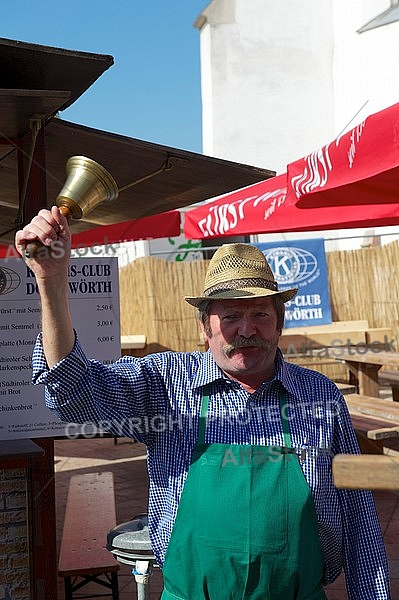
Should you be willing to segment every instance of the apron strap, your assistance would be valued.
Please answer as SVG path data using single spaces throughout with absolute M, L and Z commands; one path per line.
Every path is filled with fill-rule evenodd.
M 199 421 L 198 440 L 198 444 L 205 444 L 205 437 L 206 425 L 208 410 L 209 402 L 210 386 L 211 385 L 207 384 L 204 386 L 201 405 L 201 408 Z
M 280 386 L 280 410 L 281 414 L 283 431 L 284 441 L 284 446 L 290 448 L 292 447 L 290 431 L 288 415 L 287 414 L 287 394 L 286 389 L 282 386 Z

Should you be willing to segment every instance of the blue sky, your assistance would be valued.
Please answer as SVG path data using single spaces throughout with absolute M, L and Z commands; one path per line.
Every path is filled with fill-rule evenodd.
M 66 120 L 119 134 L 196 152 L 201 152 L 201 116 L 199 31 L 192 25 L 209 0 L 70 0 L 63 2 L 56 0 L 0 0 L 0 37 L 73 50 L 113 55 L 115 64 L 99 78 L 71 107 L 59 115 Z

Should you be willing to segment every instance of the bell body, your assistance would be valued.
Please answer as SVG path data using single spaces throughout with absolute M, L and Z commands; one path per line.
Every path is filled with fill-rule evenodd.
M 82 156 L 71 156 L 66 163 L 67 178 L 63 186 L 56 199 L 56 204 L 67 219 L 79 220 L 86 215 L 102 202 L 106 200 L 115 200 L 118 196 L 118 188 L 114 179 L 103 166 L 88 157 Z M 27 258 L 33 258 L 37 253 L 41 245 L 39 242 L 32 242 L 26 245 L 25 254 Z
M 80 219 L 89 213 L 98 205 L 106 200 L 115 200 L 118 196 L 118 188 L 114 179 L 103 166 L 88 157 L 82 156 L 73 156 L 68 159 L 66 166 L 67 177 L 63 186 L 56 199 L 56 203 L 59 207 L 63 206 L 68 208 L 69 213 L 72 219 Z

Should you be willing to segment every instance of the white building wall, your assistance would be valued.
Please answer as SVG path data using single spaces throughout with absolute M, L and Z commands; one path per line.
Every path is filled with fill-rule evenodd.
M 288 0 L 282 3 L 271 0 L 213 0 L 203 12 L 197 23 L 200 27 L 203 118 L 203 150 L 205 154 L 263 167 L 283 173 L 288 162 L 321 144 L 334 133 L 332 4 L 331 0 Z
M 399 67 L 397 59 L 399 55 L 399 23 L 394 23 L 358 34 L 358 29 L 390 6 L 390 0 L 333 0 L 334 32 L 334 59 L 333 68 L 335 119 L 335 136 L 343 129 L 350 129 L 368 115 L 399 102 Z
M 288 163 L 331 141 L 334 137 L 353 127 L 368 115 L 399 101 L 399 22 L 359 34 L 358 29 L 390 6 L 390 0 L 256 0 L 212 0 L 198 18 L 195 24 L 200 31 L 203 122 L 203 150 L 204 154 L 284 172 Z M 358 247 L 364 243 L 363 235 L 370 235 L 370 230 L 341 230 L 305 235 L 329 237 L 336 241 L 329 248 Z M 376 231 L 383 234 L 396 230 L 385 228 Z M 302 236 L 282 233 L 284 239 Z

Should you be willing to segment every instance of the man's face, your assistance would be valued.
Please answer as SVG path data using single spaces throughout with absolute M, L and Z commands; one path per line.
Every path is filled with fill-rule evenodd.
M 277 316 L 273 301 L 270 297 L 245 300 L 216 300 L 211 302 L 209 313 L 209 330 L 203 330 L 216 363 L 226 374 L 242 383 L 249 383 L 255 390 L 262 381 L 273 378 L 275 356 L 281 331 L 277 327 Z

